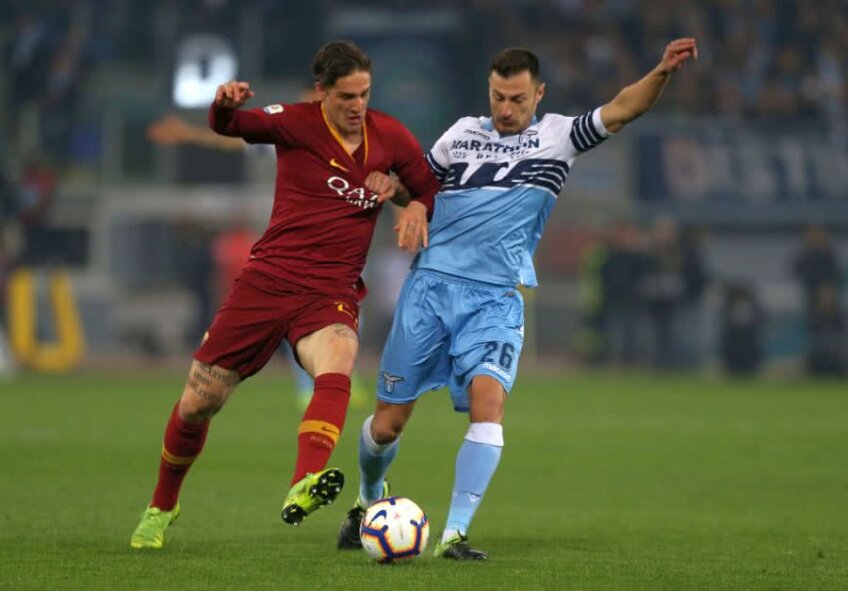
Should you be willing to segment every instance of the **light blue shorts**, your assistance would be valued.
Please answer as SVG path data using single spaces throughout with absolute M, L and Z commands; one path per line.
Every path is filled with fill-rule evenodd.
M 377 386 L 378 399 L 390 403 L 400 404 L 418 399 L 424 392 L 448 386 L 456 410 L 464 412 L 469 409 L 468 388 L 473 376 L 486 375 L 498 380 L 509 394 L 515 379 L 524 336 L 524 307 L 522 295 L 516 289 L 471 281 L 427 270 L 418 269 L 411 272 L 405 282 L 398 301 L 390 333 L 383 351 Z

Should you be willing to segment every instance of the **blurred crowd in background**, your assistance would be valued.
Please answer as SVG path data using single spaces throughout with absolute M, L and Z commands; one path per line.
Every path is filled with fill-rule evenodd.
M 808 117 L 845 124 L 848 71 L 848 5 L 842 0 L 700 0 L 685 2 L 670 0 L 567 0 L 548 2 L 480 2 L 501 5 L 501 23 L 511 44 L 536 38 L 547 67 L 547 79 L 578 105 L 598 104 L 654 66 L 667 40 L 688 35 L 698 39 L 702 64 L 689 84 L 671 87 L 672 100 L 664 100 L 657 108 L 687 115 L 713 115 L 736 118 Z
M 543 111 L 577 114 L 605 102 L 656 64 L 667 41 L 678 36 L 696 36 L 700 50 L 698 66 L 670 87 L 655 111 L 661 126 L 692 119 L 729 125 L 772 123 L 845 136 L 848 99 L 848 4 L 845 0 L 699 0 L 685 3 L 672 0 L 503 0 L 433 1 L 423 8 L 402 0 L 369 1 L 187 0 L 32 0 L 0 3 L 0 285 L 16 265 L 64 264 L 91 270 L 95 213 L 128 187 L 218 182 L 208 174 L 235 171 L 224 183 L 262 183 L 263 199 L 270 203 L 273 165 L 251 175 L 239 155 L 188 152 L 213 148 L 202 136 L 204 109 L 175 109 L 171 89 L 176 51 L 183 35 L 215 33 L 230 40 L 240 60 L 238 76 L 256 83 L 272 100 L 299 100 L 314 50 L 328 39 L 347 35 L 362 43 L 375 57 L 375 104 L 404 120 L 419 136 L 425 149 L 457 116 L 487 112 L 485 78 L 492 54 L 508 45 L 529 46 L 540 54 L 547 89 Z M 544 313 L 579 315 L 569 349 L 586 362 L 682 369 L 717 362 L 732 372 L 756 372 L 766 356 L 770 304 L 764 283 L 727 276 L 710 264 L 711 224 L 634 211 L 635 195 L 621 194 L 617 206 L 566 222 L 591 239 L 571 244 L 558 233 L 545 239 L 558 256 L 542 256 L 539 264 L 560 282 L 577 286 L 580 301 L 569 310 Z M 795 253 L 778 265 L 799 291 L 804 365 L 815 373 L 843 373 L 846 368 L 841 256 L 827 234 L 848 226 L 848 217 L 815 216 L 815 201 L 800 205 L 806 214 L 778 229 Z M 168 217 L 166 230 L 146 228 L 144 241 L 159 235 L 166 253 L 128 285 L 157 284 L 156 274 L 189 290 L 198 310 L 185 333 L 190 342 L 206 323 L 243 252 L 264 221 L 264 216 L 209 216 L 200 210 Z M 368 272 L 388 285 L 407 263 L 378 240 L 390 230 L 382 227 Z M 387 290 L 371 318 L 375 350 L 393 304 L 393 290 Z M 409 59 L 428 57 L 404 70 L 389 58 Z M 150 131 L 159 121 L 171 123 L 163 137 Z M 376 29 L 388 23 L 397 28 L 395 38 Z M 555 271 L 551 259 L 575 261 Z M 192 173 L 175 172 L 190 159 Z M 405 43 L 414 48 L 397 57 Z M 384 265 L 394 274 L 380 277 Z
M 708 268 L 702 249 L 703 231 L 697 228 L 680 229 L 672 219 L 660 218 L 649 229 L 630 222 L 622 222 L 609 229 L 606 235 L 583 250 L 581 269 L 584 311 L 579 350 L 589 362 L 611 363 L 620 367 L 654 367 L 660 369 L 692 369 L 700 367 L 709 359 L 715 360 L 730 374 L 755 374 L 764 363 L 767 314 L 758 286 L 753 282 L 718 276 Z M 810 225 L 805 231 L 804 240 L 784 263 L 803 296 L 803 330 L 806 347 L 804 362 L 806 370 L 812 375 L 843 375 L 848 369 L 848 344 L 844 314 L 838 298 L 845 275 L 826 228 Z M 707 306 L 706 298 L 710 288 L 718 301 L 714 307 Z
M 685 85 L 671 86 L 671 98 L 657 105 L 659 111 L 738 118 L 804 117 L 845 126 L 848 95 L 848 5 L 842 0 L 701 0 L 683 3 L 672 0 L 558 0 L 474 0 L 462 3 L 440 2 L 428 4 L 453 8 L 470 38 L 467 48 L 479 73 L 497 49 L 510 45 L 532 45 L 541 55 L 551 111 L 575 112 L 604 102 L 655 65 L 667 40 L 684 35 L 699 39 L 701 66 Z M 308 59 L 321 38 L 321 23 L 340 3 L 327 0 L 305 3 L 265 0 L 186 0 L 182 2 L 136 2 L 129 0 L 35 0 L 28 2 L 5 2 L 0 9 L 5 77 L 2 125 L 9 149 L 16 153 L 39 148 L 55 162 L 84 161 L 96 156 L 98 131 L 87 122 L 84 85 L 102 69 L 125 69 L 155 75 L 157 45 L 163 35 L 159 21 L 189 22 L 191 27 L 232 30 L 250 12 L 260 15 L 265 28 L 256 77 L 267 78 L 308 73 Z M 39 138 L 17 136 L 21 117 L 38 117 Z M 344 6 L 381 6 L 400 11 L 412 8 L 407 1 L 348 3 Z M 304 34 L 303 25 L 315 33 Z

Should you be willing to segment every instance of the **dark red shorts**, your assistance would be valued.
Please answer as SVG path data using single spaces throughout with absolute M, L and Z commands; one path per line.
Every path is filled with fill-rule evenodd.
M 243 379 L 260 371 L 279 347 L 284 338 L 294 347 L 299 339 L 324 327 L 340 323 L 358 332 L 359 299 L 353 288 L 347 293 L 329 295 L 324 293 L 285 293 L 280 290 L 279 281 L 256 271 L 245 270 L 236 282 L 215 317 L 194 357 L 198 361 L 237 371 Z

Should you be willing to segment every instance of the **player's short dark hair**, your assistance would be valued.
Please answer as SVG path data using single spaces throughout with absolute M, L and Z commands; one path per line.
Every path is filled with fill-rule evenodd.
M 315 56 L 312 67 L 315 82 L 325 88 L 332 87 L 338 79 L 359 71 L 371 73 L 371 58 L 351 41 L 332 41 L 321 47 Z
M 535 82 L 540 81 L 540 71 L 539 60 L 535 53 L 528 49 L 519 47 L 505 49 L 496 55 L 491 64 L 490 72 L 495 72 L 501 76 L 506 78 L 528 71 Z

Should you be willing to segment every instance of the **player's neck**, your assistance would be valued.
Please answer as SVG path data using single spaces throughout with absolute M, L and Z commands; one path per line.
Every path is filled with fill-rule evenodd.
M 363 137 L 363 128 L 361 127 L 357 130 L 349 132 L 345 132 L 335 129 L 338 136 L 345 144 L 353 144 L 357 146 L 362 143 Z
M 364 124 L 355 130 L 347 132 L 340 129 L 331 119 L 327 114 L 322 103 L 321 108 L 325 122 L 331 133 L 335 138 L 345 149 L 351 155 L 356 151 L 363 142 L 364 136 Z
M 339 141 L 348 153 L 352 155 L 360 146 L 363 142 L 363 133 L 361 129 L 357 132 L 348 134 L 343 134 L 337 131 Z

